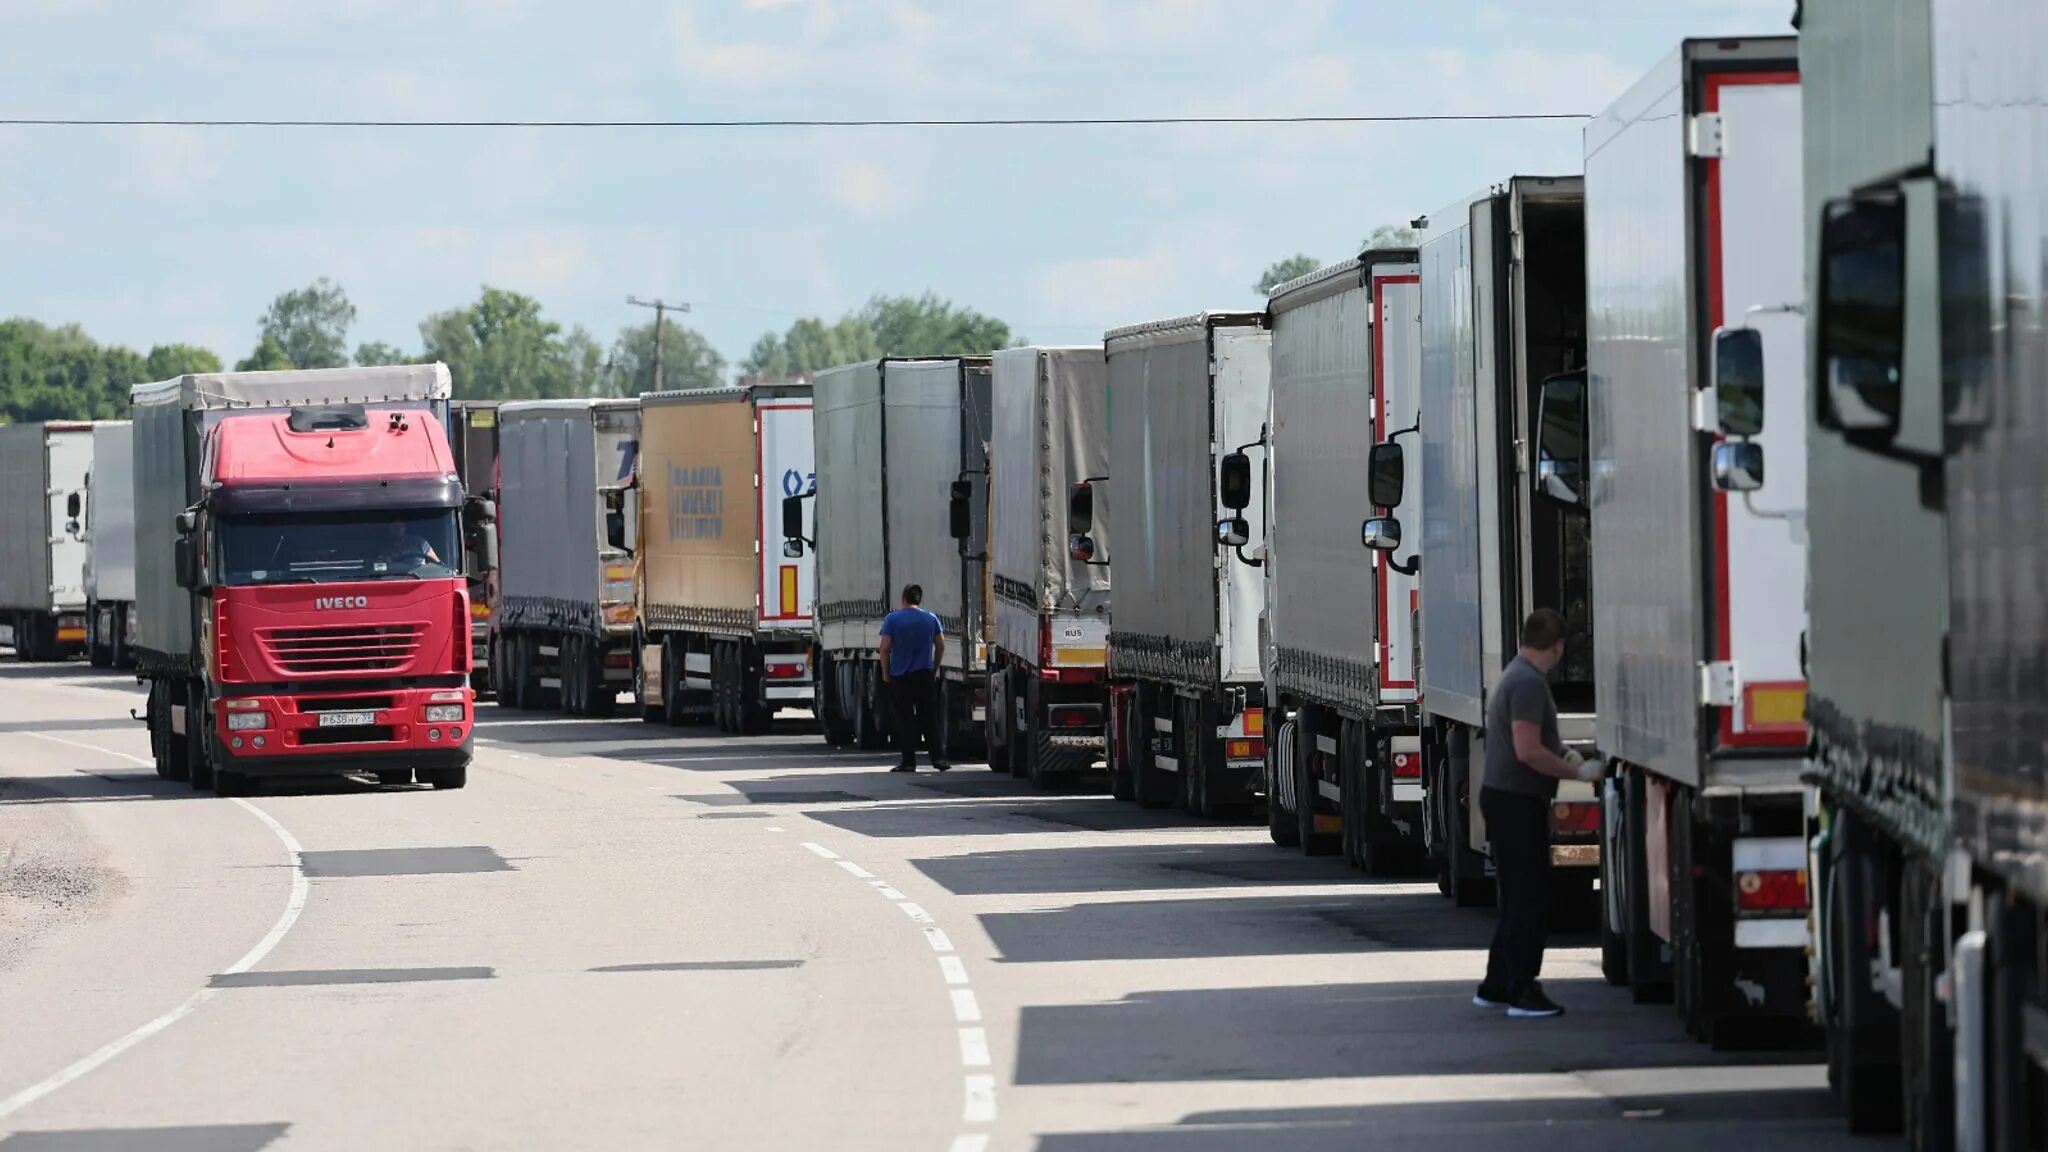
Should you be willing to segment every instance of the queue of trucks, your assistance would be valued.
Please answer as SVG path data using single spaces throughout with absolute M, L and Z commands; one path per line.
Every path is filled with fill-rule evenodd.
M 2043 139 L 2044 81 L 2020 48 L 2048 40 L 2048 17 L 2017 0 L 1805 0 L 1792 35 L 1686 41 L 1586 127 L 1582 172 L 1505 178 L 1414 223 L 1420 235 L 1276 287 L 1263 311 L 1207 311 L 1108 331 L 1101 344 L 866 361 L 797 381 L 633 398 L 453 404 L 441 366 L 189 377 L 134 388 L 134 421 L 0 427 L 0 635 L 24 661 L 76 655 L 138 669 L 159 773 L 230 792 L 267 773 L 344 770 L 456 788 L 465 782 L 478 689 L 514 706 L 605 717 L 628 692 L 646 720 L 762 734 L 782 709 L 809 709 L 829 744 L 878 750 L 896 739 L 878 659 L 879 624 L 912 582 L 943 625 L 941 748 L 1052 789 L 1098 773 L 1115 797 L 1213 819 L 1266 816 L 1273 841 L 1382 875 L 1428 873 L 1460 905 L 1490 902 L 1494 875 L 1477 794 L 1489 696 L 1532 608 L 1562 611 L 1569 640 L 1552 682 L 1565 742 L 1609 764 L 1602 782 L 1562 784 L 1551 811 L 1560 914 L 1597 916 L 1603 974 L 1717 1046 L 1818 1035 L 1853 1128 L 1905 1130 L 1915 1148 L 2041 1148 L 2048 1131 L 2048 803 L 2039 670 L 2048 635 L 2031 564 L 2043 541 L 2048 186 L 2018 141 Z

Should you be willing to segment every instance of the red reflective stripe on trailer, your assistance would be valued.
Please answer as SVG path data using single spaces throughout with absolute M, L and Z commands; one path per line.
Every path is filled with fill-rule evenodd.
M 1707 330 L 1710 335 L 1724 324 L 1721 159 L 1703 158 L 1706 173 L 1704 222 L 1707 233 Z M 1714 559 L 1715 660 L 1732 660 L 1732 606 L 1730 596 L 1728 494 L 1716 489 L 1711 498 Z M 1734 707 L 1718 707 L 1718 742 L 1727 747 L 1787 747 L 1803 745 L 1808 737 L 1803 720 L 1796 729 L 1736 732 Z M 1711 74 L 1704 81 L 1703 112 L 1719 113 L 1722 89 L 1733 85 L 1799 85 L 1799 72 L 1734 72 Z M 1716 432 L 1715 443 L 1724 439 Z

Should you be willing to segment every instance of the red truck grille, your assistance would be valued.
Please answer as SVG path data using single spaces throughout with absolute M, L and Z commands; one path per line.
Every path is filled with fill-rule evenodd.
M 343 673 L 396 673 L 410 666 L 418 652 L 424 628 L 418 623 L 369 627 L 353 626 L 278 628 L 260 631 L 259 638 L 265 654 L 274 665 L 288 673 L 304 675 Z

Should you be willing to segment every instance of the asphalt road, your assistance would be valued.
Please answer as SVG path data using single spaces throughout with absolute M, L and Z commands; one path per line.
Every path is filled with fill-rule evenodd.
M 1262 828 L 1203 825 L 1087 795 L 1044 796 L 979 767 L 889 776 L 884 757 L 827 753 L 808 724 L 786 719 L 766 738 L 482 709 L 478 760 L 465 791 L 383 790 L 350 781 L 221 800 L 154 777 L 133 682 L 84 668 L 4 665 L 0 686 L 0 1152 L 418 1148 L 680 1148 L 1208 1152 L 1227 1149 L 1801 1149 L 1890 1147 L 1849 1140 L 1810 1052 L 1715 1053 L 1687 1041 L 1668 1007 L 1638 1006 L 1600 981 L 1591 939 L 1566 937 L 1550 953 L 1545 985 L 1571 1012 L 1560 1020 L 1516 1021 L 1469 1006 L 1491 922 L 1418 884 L 1377 883 L 1269 845 Z

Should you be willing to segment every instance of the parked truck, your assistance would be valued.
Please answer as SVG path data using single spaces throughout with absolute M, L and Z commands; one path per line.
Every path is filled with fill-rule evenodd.
M 815 630 L 818 716 L 828 743 L 877 750 L 894 739 L 877 659 L 880 624 L 907 584 L 922 586 L 924 607 L 940 617 L 947 649 L 939 671 L 941 737 L 950 754 L 963 751 L 985 721 L 988 608 L 987 565 L 987 446 L 990 434 L 990 360 L 986 357 L 890 358 L 826 370 L 814 378 L 817 485 L 811 493 L 784 497 L 783 529 L 792 555 L 809 545 L 817 554 L 818 597 Z M 814 503 L 807 535 L 804 504 Z
M 1371 874 L 1391 874 L 1420 859 L 1423 792 L 1415 666 L 1418 539 L 1387 553 L 1360 555 L 1358 532 L 1367 517 L 1369 446 L 1414 433 L 1419 413 L 1421 357 L 1420 275 L 1414 248 L 1379 249 L 1275 288 L 1270 297 L 1272 401 L 1267 448 L 1269 541 L 1265 552 L 1268 719 L 1275 731 L 1267 746 L 1269 827 L 1274 841 L 1318 854 L 1341 848 L 1347 859 Z M 1419 485 L 1420 460 L 1403 458 L 1409 484 Z
M 458 473 L 467 494 L 496 502 L 498 488 L 498 437 L 497 414 L 499 400 L 463 400 L 451 402 L 449 412 L 449 437 Z M 470 631 L 472 654 L 471 684 L 480 694 L 492 690 L 490 631 L 497 600 L 496 572 L 479 563 L 483 541 L 474 532 L 465 542 L 465 570 L 469 573 Z
M 1550 676 L 1565 743 L 1582 749 L 1594 746 L 1594 657 L 1590 523 L 1582 511 L 1539 495 L 1533 449 L 1541 391 L 1553 376 L 1584 381 L 1586 323 L 1583 185 L 1579 177 L 1515 177 L 1428 217 L 1420 251 L 1422 293 L 1420 667 L 1425 840 L 1442 890 L 1462 905 L 1491 901 L 1492 885 L 1483 816 L 1478 802 L 1488 693 L 1517 651 L 1520 623 L 1538 606 L 1563 612 L 1568 630 L 1564 661 Z M 1598 863 L 1598 805 L 1592 785 L 1562 781 L 1552 810 L 1553 862 L 1560 867 L 1559 905 L 1588 911 Z M 1399 438 L 1371 449 L 1368 497 L 1376 507 L 1395 509 L 1404 501 L 1407 446 Z M 1391 552 L 1403 544 L 1398 515 L 1377 516 L 1364 530 L 1366 546 Z
M 12 644 L 17 659 L 24 662 L 56 661 L 83 652 L 87 637 L 85 578 L 88 550 L 81 533 L 67 529 L 75 517 L 69 507 L 82 495 L 92 463 L 94 425 L 71 420 L 0 425 L 0 642 Z
M 94 667 L 132 667 L 135 618 L 135 488 L 133 480 L 133 430 L 130 421 L 110 421 L 94 424 L 92 464 L 83 492 L 67 499 L 67 532 L 85 539 L 86 653 Z
M 1108 708 L 1106 661 L 1111 601 L 1110 568 L 1087 548 L 1075 552 L 1066 530 L 1077 485 L 1083 502 L 1092 501 L 1092 485 L 1106 478 L 1109 466 L 1107 374 L 1100 345 L 1074 348 L 1014 348 L 997 353 L 993 362 L 993 431 L 989 466 L 992 509 L 995 637 L 989 652 L 989 702 L 985 727 L 990 766 L 1045 788 L 1064 783 L 1104 758 Z M 1107 538 L 1098 531 L 1094 543 L 1108 552 Z
M 1764 387 L 1749 403 L 1775 409 L 1784 390 L 1805 398 L 1809 527 L 1808 776 L 1819 792 L 1812 846 L 1816 1013 L 1827 1034 L 1830 1077 L 1857 1131 L 1904 1128 L 1915 1149 L 2039 1149 L 2048 1138 L 2048 765 L 2040 722 L 2048 645 L 2037 559 L 2048 543 L 2039 511 L 2048 495 L 2043 408 L 2048 289 L 2041 237 L 2048 232 L 2048 181 L 2038 161 L 2048 132 L 2048 84 L 2032 57 L 2048 30 L 2040 5 L 1916 0 L 1874 8 L 1845 0 L 1806 0 L 1801 16 L 1811 391 L 1792 373 L 1720 381 Z M 1779 446 L 1755 450 L 1776 478 Z
M 1687 40 L 1590 124 L 1585 137 L 1588 373 L 1545 382 L 1536 431 L 1538 485 L 1550 500 L 1591 512 L 1598 745 L 1618 769 L 1603 790 L 1601 867 L 1603 968 L 1610 982 L 1631 987 L 1640 1000 L 1672 994 L 1690 1031 L 1710 1042 L 1807 1031 L 1804 671 L 1806 510 L 1800 88 L 1794 38 Z M 1762 371 L 1782 383 L 1761 409 L 1746 390 L 1714 387 L 1715 376 Z M 1743 459 L 1759 451 L 1770 458 L 1769 477 Z
M 1263 477 L 1251 470 L 1248 451 L 1262 442 L 1269 397 L 1269 334 L 1263 312 L 1211 311 L 1112 331 L 1104 337 L 1109 380 L 1111 475 L 1101 504 L 1118 546 L 1112 556 L 1083 530 L 1075 544 L 1114 563 L 1120 592 L 1111 614 L 1109 670 L 1112 681 L 1112 769 L 1114 790 L 1150 807 L 1179 803 L 1191 814 L 1210 817 L 1248 813 L 1264 790 L 1266 697 L 1257 636 L 1265 592 L 1259 572 L 1228 557 L 1265 533 Z
M 464 520 L 477 527 L 490 519 L 488 502 L 465 502 L 445 434 L 448 371 L 436 364 L 400 367 L 190 375 L 133 387 L 138 612 L 135 648 L 157 774 L 233 794 L 261 777 L 343 772 L 373 774 L 385 785 L 421 781 L 449 789 L 465 785 L 473 744 L 466 579 L 460 568 Z
M 782 499 L 807 493 L 815 482 L 811 389 L 808 384 L 764 384 L 751 387 L 651 393 L 641 395 L 638 552 L 640 693 L 649 718 L 664 716 L 672 726 L 709 717 L 723 731 L 760 735 L 780 709 L 809 706 L 814 693 L 809 650 L 816 592 L 814 562 L 809 555 L 786 557 L 779 529 Z
M 491 667 L 498 669 L 500 699 L 519 709 L 557 707 L 572 715 L 610 716 L 616 710 L 618 694 L 634 684 L 637 585 L 635 567 L 638 492 L 633 483 L 640 431 L 640 411 L 637 399 L 571 399 L 506 403 L 498 409 L 500 495 L 499 534 L 503 550 Z

